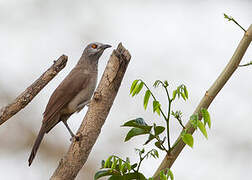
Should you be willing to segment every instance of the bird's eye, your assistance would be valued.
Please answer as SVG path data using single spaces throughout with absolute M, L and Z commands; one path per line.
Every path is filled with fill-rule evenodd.
M 91 46 L 94 50 L 95 48 L 96 50 L 97 46 L 96 44 L 92 44 Z

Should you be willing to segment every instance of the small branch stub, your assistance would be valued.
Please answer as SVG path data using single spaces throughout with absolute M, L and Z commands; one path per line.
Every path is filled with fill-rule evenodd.
M 7 121 L 10 118 L 22 109 L 30 102 L 31 102 L 34 97 L 52 80 L 66 65 L 68 57 L 64 55 L 62 55 L 62 56 L 57 59 L 59 60 L 54 61 L 54 64 L 46 71 L 30 86 L 13 101 L 13 102 L 6 106 L 0 109 L 0 125 Z

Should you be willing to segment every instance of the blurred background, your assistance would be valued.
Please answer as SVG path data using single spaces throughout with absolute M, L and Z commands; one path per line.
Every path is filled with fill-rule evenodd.
M 133 138 L 130 142 L 124 143 L 124 137 L 129 129 L 120 127 L 125 121 L 133 118 L 142 117 L 149 123 L 154 120 L 157 124 L 163 124 L 162 119 L 153 114 L 150 108 L 146 111 L 142 108 L 143 94 L 131 99 L 129 95 L 130 86 L 133 80 L 141 77 L 150 87 L 156 79 L 168 80 L 171 90 L 184 83 L 189 91 L 189 100 L 185 103 L 181 100 L 174 102 L 174 110 L 181 110 L 183 114 L 183 122 L 187 121 L 206 91 L 218 76 L 229 60 L 243 35 L 243 31 L 239 27 L 223 18 L 223 13 L 233 16 L 246 30 L 252 22 L 252 0 L 206 1 L 182 1 L 146 0 L 118 1 L 114 0 L 100 1 L 34 0 L 0 0 L 0 107 L 11 102 L 48 68 L 52 65 L 53 61 L 63 54 L 69 57 L 67 67 L 56 76 L 36 97 L 28 106 L 0 127 L 0 178 L 8 180 L 31 179 L 49 179 L 57 166 L 60 159 L 66 152 L 70 144 L 70 136 L 63 124 L 58 124 L 44 139 L 32 166 L 28 167 L 28 157 L 40 127 L 44 109 L 52 92 L 77 62 L 85 46 L 89 43 L 95 41 L 112 44 L 115 49 L 120 41 L 130 51 L 132 58 L 119 91 L 112 108 L 100 135 L 86 163 L 76 179 L 93 179 L 94 174 L 100 167 L 100 161 L 113 154 L 126 158 L 130 156 L 131 162 L 136 162 L 138 157 L 133 148 L 141 148 L 146 137 Z M 249 80 L 252 72 L 252 67 L 244 67 L 237 70 L 210 106 L 209 110 L 212 120 L 212 128 L 209 132 L 208 141 L 198 132 L 194 133 L 195 144 L 193 149 L 186 147 L 172 167 L 176 179 L 185 179 L 189 180 L 202 179 L 231 180 L 252 178 L 252 144 L 251 125 L 252 87 Z M 159 160 L 148 159 L 142 166 L 142 170 L 148 177 L 152 176 L 165 155 L 161 151 Z M 72 116 L 69 121 L 71 127 L 76 132 L 86 112 L 87 108 L 80 113 Z M 112 50 L 112 48 L 104 52 L 99 64 L 99 78 L 101 77 Z M 171 120 L 171 135 L 173 143 L 181 129 L 176 121 Z M 155 89 L 156 94 L 164 107 L 166 104 L 165 93 L 161 90 Z M 250 47 L 243 59 L 242 64 L 252 60 L 252 47 Z M 147 146 L 145 150 L 149 150 L 152 146 Z

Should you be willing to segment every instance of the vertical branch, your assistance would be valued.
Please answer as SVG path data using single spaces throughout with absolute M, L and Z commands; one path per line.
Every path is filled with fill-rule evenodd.
M 92 100 L 89 108 L 77 133 L 77 136 L 79 136 L 80 141 L 75 141 L 71 144 L 67 153 L 60 161 L 58 166 L 51 178 L 51 180 L 71 180 L 75 178 L 80 170 L 82 168 L 86 161 L 92 148 L 98 137 L 115 98 L 117 94 L 119 88 L 128 64 L 131 58 L 130 54 L 120 43 L 117 48 L 112 54 L 105 70 L 104 73 Z
M 200 115 L 200 110 L 203 108 L 208 108 L 213 100 L 226 83 L 233 73 L 237 68 L 239 66 L 240 62 L 246 51 L 252 40 L 252 26 L 251 24 L 248 30 L 247 30 L 239 44 L 237 48 L 229 62 L 225 68 L 210 88 L 205 94 L 204 96 L 197 107 L 194 112 L 194 114 L 199 113 Z M 170 153 L 169 156 L 167 154 L 166 156 L 157 170 L 154 175 L 156 180 L 158 175 L 161 170 L 165 170 L 167 168 L 171 168 L 174 162 L 185 146 L 185 145 L 179 135 L 177 141 L 176 139 L 176 144 Z M 187 130 L 188 129 L 187 133 L 193 134 L 195 130 L 191 124 L 190 125 L 190 121 L 188 121 L 186 125 Z

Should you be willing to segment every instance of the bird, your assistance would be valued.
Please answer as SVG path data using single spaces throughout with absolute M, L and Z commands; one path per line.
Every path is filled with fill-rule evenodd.
M 82 55 L 76 65 L 54 91 L 50 97 L 47 105 L 43 114 L 43 118 L 41 127 L 32 149 L 28 160 L 29 166 L 31 165 L 38 149 L 45 134 L 47 133 L 60 122 L 62 121 L 71 135 L 72 139 L 76 137 L 69 127 L 67 123 L 68 118 L 75 112 L 80 112 L 90 101 L 94 91 L 97 83 L 98 67 L 98 62 L 105 49 L 112 47 L 111 45 L 95 42 L 87 45 L 82 54 Z

